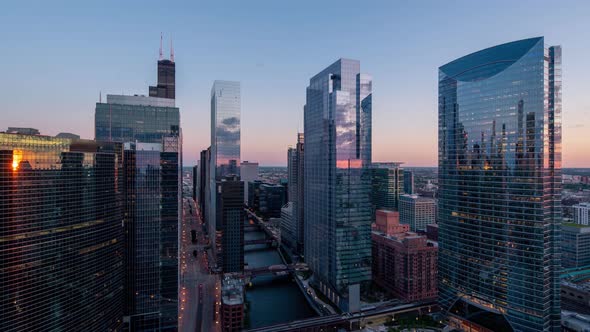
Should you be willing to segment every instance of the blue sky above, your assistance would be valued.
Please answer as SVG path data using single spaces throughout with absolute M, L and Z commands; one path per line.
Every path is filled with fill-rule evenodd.
M 564 89 L 564 167 L 590 166 L 590 101 L 588 97 L 590 45 L 587 34 L 590 30 L 590 2 L 584 1 L 265 1 L 247 1 L 95 1 L 14 1 L 4 4 L 0 13 L 0 96 L 3 101 L 0 116 L 0 129 L 10 126 L 29 126 L 51 135 L 64 131 L 78 133 L 87 138 L 93 138 L 94 107 L 100 93 L 147 94 L 147 86 L 155 83 L 160 31 L 164 33 L 166 55 L 169 50 L 169 37 L 173 37 L 177 67 L 177 104 L 181 109 L 186 164 L 193 164 L 199 151 L 209 146 L 210 90 L 214 79 L 237 80 L 242 82 L 242 160 L 260 161 L 264 165 L 285 165 L 287 145 L 295 145 L 297 131 L 303 129 L 303 106 L 309 78 L 340 57 L 360 59 L 362 71 L 373 76 L 373 156 L 376 161 L 403 161 L 412 166 L 436 166 L 437 134 L 437 67 L 460 56 L 501 43 L 536 36 L 544 36 L 548 44 L 563 45 Z

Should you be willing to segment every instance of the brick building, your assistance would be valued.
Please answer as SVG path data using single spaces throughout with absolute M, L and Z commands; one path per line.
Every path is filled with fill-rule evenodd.
M 400 224 L 399 212 L 395 211 L 385 210 L 376 210 L 376 221 L 374 225 L 373 224 L 373 229 L 379 232 L 384 233 L 387 235 L 393 235 L 408 232 L 410 227 L 409 225 L 405 224 Z
M 412 232 L 408 232 L 392 235 L 376 231 L 372 231 L 372 245 L 373 263 L 372 268 L 373 278 L 376 283 L 395 296 L 406 301 L 417 301 L 437 298 L 437 263 L 438 247 L 436 242 L 428 241 L 426 237 Z
M 243 282 L 241 279 L 226 275 L 222 283 L 222 297 L 221 314 L 222 332 L 233 332 L 242 331 L 244 324 L 244 287 Z

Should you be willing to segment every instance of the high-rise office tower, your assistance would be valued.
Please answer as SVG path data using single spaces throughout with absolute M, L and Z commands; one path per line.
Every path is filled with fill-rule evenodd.
M 171 40 L 170 49 L 170 59 L 163 59 L 162 40 L 161 38 L 160 51 L 160 55 L 159 59 L 157 63 L 157 86 L 149 86 L 149 97 L 155 97 L 171 99 L 175 99 L 175 67 L 173 46 Z
M 217 188 L 216 182 L 221 180 L 230 175 L 239 175 L 240 153 L 240 111 L 241 107 L 240 82 L 224 81 L 216 80 L 213 85 L 211 92 L 211 147 L 209 166 L 209 188 Z M 221 240 L 221 236 L 218 232 L 220 225 L 216 225 L 219 221 L 216 215 L 218 211 L 217 206 L 217 200 L 218 196 L 215 190 L 209 190 L 209 205 L 207 214 L 209 234 L 215 257 L 220 255 L 217 249 Z
M 373 213 L 379 209 L 398 211 L 399 207 L 399 198 L 404 192 L 404 171 L 401 167 L 401 163 L 392 162 L 382 163 L 374 162 L 371 167 L 372 191 L 372 199 Z
M 405 170 L 403 173 L 403 189 L 405 194 L 414 194 L 415 190 L 414 185 L 414 176 L 413 171 L 409 170 Z
M 127 186 L 125 197 L 126 218 L 127 272 L 126 291 L 127 295 L 126 320 L 131 329 L 142 330 L 157 328 L 162 330 L 177 329 L 178 305 L 178 235 L 181 204 L 181 170 L 182 164 L 180 122 L 179 110 L 175 105 L 174 99 L 140 96 L 107 95 L 107 103 L 96 103 L 95 124 L 95 132 L 97 139 L 127 143 L 124 158 L 124 176 L 127 183 L 144 183 L 145 191 Z M 157 261 L 158 273 L 146 273 L 139 277 L 133 274 L 148 270 L 142 267 Z M 152 241 L 150 246 L 146 246 L 142 239 Z M 151 293 L 156 284 L 158 292 Z
M 210 198 L 209 193 L 207 189 L 209 185 L 210 148 L 200 151 L 199 168 L 200 169 L 199 174 L 200 179 L 199 182 L 199 195 L 198 193 L 199 200 L 198 204 L 201 212 L 201 217 L 203 218 L 203 222 L 207 224 L 207 217 L 206 213 L 207 209 L 207 205 Z
M 0 133 L 0 331 L 34 331 L 49 330 L 72 331 L 107 331 L 120 330 L 123 325 L 125 268 L 124 263 L 124 239 L 122 189 L 121 166 L 122 144 L 60 138 L 44 136 Z
M 588 202 L 583 202 L 579 204 L 577 204 L 572 206 L 574 213 L 574 222 L 581 225 L 589 225 L 590 220 L 589 215 L 590 217 L 590 203 Z
M 559 229 L 561 221 L 560 193 L 561 189 L 561 47 L 545 45 L 543 36 L 507 43 L 466 55 L 439 68 L 439 198 L 438 202 L 439 240 L 439 302 L 447 310 L 452 324 L 461 328 L 474 328 L 480 331 L 560 331 L 560 256 Z
M 313 273 L 313 281 L 324 294 L 345 311 L 360 311 L 360 285 L 371 280 L 371 224 L 372 216 L 370 196 L 371 184 L 370 173 L 371 151 L 371 100 L 372 82 L 370 77 L 360 73 L 360 62 L 356 60 L 340 59 L 310 79 L 304 111 L 305 153 L 304 164 L 305 244 L 305 259 Z
M 217 209 L 216 214 L 217 219 L 216 228 L 217 239 L 216 243 L 217 249 L 217 265 L 224 273 L 237 272 L 243 271 L 244 263 L 244 215 L 243 198 L 244 188 L 243 183 L 236 174 L 224 178 L 216 182 Z
M 256 180 L 259 178 L 258 174 L 258 170 L 259 164 L 254 162 L 245 161 L 240 164 L 240 178 L 244 183 L 244 204 L 247 204 L 248 196 L 248 182 Z
M 295 248 L 294 246 L 295 253 L 303 254 L 304 250 L 304 133 L 298 133 L 296 147 L 288 149 L 288 200 L 293 203 L 292 206 L 292 218 L 293 224 L 292 229 L 293 229 Z
M 411 231 L 426 231 L 427 225 L 436 223 L 436 202 L 434 199 L 415 195 L 404 194 L 399 197 L 399 202 L 400 222 L 409 225 Z
M 199 182 L 200 178 L 199 171 L 199 166 L 198 164 L 194 166 L 193 167 L 193 193 L 192 193 L 194 202 L 195 201 L 196 203 L 199 197 L 199 187 L 200 183 Z

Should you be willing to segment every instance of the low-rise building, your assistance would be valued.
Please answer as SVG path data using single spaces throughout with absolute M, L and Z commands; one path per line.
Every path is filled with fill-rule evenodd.
M 244 324 L 244 287 L 243 280 L 238 277 L 235 277 L 231 275 L 225 275 L 222 281 L 222 290 L 221 321 L 222 331 L 227 332 L 242 331 Z
M 404 224 L 400 224 L 399 212 L 395 211 L 385 210 L 376 210 L 376 221 L 374 225 L 373 224 L 373 229 L 379 232 L 384 233 L 389 236 L 397 234 L 404 233 L 409 231 L 409 225 Z
M 585 225 L 589 225 L 589 220 L 590 202 L 584 202 L 575 205 L 572 207 L 573 209 L 574 222 L 578 224 Z
M 562 239 L 561 243 L 562 251 L 562 266 L 565 268 L 576 268 L 590 265 L 590 226 L 585 226 L 581 224 L 573 223 L 564 223 L 561 227 L 562 233 L 561 231 Z
M 421 236 L 413 232 L 407 232 L 389 236 L 382 232 L 372 231 L 372 249 L 373 263 L 372 267 L 373 279 L 377 284 L 395 296 L 406 301 L 417 301 L 435 299 L 438 293 L 437 282 L 437 266 L 438 246 L 436 242 L 428 241 L 425 236 Z

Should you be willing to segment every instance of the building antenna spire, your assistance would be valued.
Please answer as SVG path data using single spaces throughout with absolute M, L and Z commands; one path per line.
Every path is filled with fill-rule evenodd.
M 173 41 L 171 36 L 170 43 L 170 59 L 173 63 L 174 61 L 174 54 Z
M 159 60 L 162 60 L 163 58 L 163 49 L 162 45 L 163 41 L 163 36 L 161 32 L 160 44 L 159 53 Z

